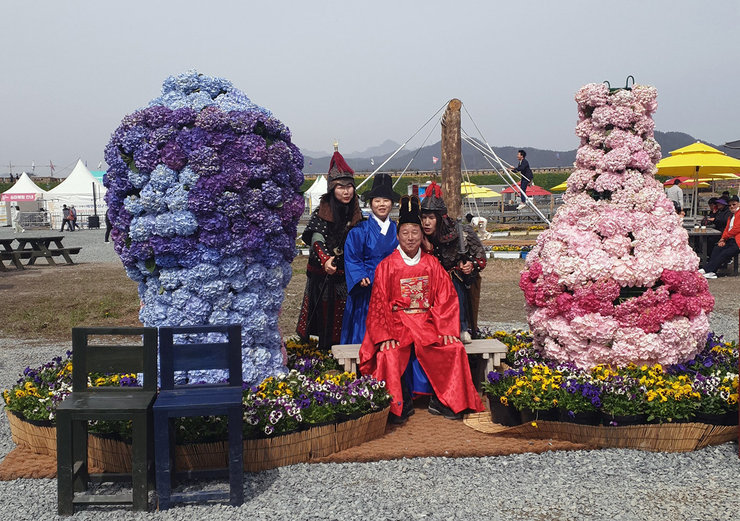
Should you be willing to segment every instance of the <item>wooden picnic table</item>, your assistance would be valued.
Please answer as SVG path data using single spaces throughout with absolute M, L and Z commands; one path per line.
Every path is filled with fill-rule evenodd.
M 55 266 L 58 263 L 53 258 L 60 256 L 65 260 L 66 264 L 74 264 L 71 255 L 77 254 L 82 249 L 79 247 L 69 248 L 65 248 L 62 243 L 64 236 L 42 236 L 36 237 L 23 235 L 12 239 L 0 239 L 0 245 L 2 245 L 2 250 L 0 250 L 0 270 L 6 271 L 7 269 L 3 261 L 10 260 L 17 269 L 25 269 L 21 259 L 27 259 L 26 266 L 35 265 L 37 258 L 44 258 L 49 265 Z M 13 241 L 17 241 L 17 245 L 13 246 Z
M 707 228 L 703 229 L 697 228 L 689 228 L 687 231 L 689 238 L 689 244 L 700 259 L 700 263 L 703 264 L 707 262 L 709 249 L 708 244 L 710 238 L 714 238 L 716 243 L 722 233 L 714 228 Z

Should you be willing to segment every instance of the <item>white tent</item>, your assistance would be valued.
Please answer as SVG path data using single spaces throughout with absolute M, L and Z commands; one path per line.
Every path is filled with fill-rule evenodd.
M 0 212 L 0 225 L 5 224 L 10 224 L 11 206 L 19 205 L 22 212 L 35 212 L 39 210 L 41 203 L 37 202 L 43 200 L 47 192 L 36 185 L 26 172 L 24 172 L 11 188 L 2 193 L 0 197 L 4 211 Z
M 35 201 L 43 199 L 46 191 L 37 186 L 31 179 L 26 172 L 23 172 L 18 181 L 9 189 L 2 193 L 1 200 L 4 201 Z
M 88 169 L 80 159 L 73 170 L 63 182 L 47 192 L 45 199 L 47 203 L 47 208 L 53 217 L 52 226 L 61 226 L 61 218 L 62 208 L 64 204 L 69 206 L 74 205 L 78 213 L 78 220 L 85 216 L 92 215 L 97 212 L 97 216 L 102 216 L 106 210 L 106 205 L 103 197 L 107 191 L 102 184 Z
M 311 187 L 303 194 L 304 196 L 306 207 L 310 212 L 317 208 L 319 204 L 320 197 L 327 192 L 328 186 L 326 178 L 324 175 L 319 175 Z

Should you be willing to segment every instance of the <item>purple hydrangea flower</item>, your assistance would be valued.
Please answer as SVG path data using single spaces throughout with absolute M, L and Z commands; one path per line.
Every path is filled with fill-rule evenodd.
M 290 263 L 295 255 L 294 239 L 303 204 L 301 193 L 303 157 L 292 141 L 288 128 L 264 108 L 258 106 L 225 79 L 208 77 L 192 71 L 165 79 L 161 95 L 150 102 L 146 108 L 125 116 L 106 147 L 105 158 L 110 166 L 105 179 L 108 214 L 114 226 L 111 235 L 128 275 L 138 283 L 143 305 L 139 318 L 148 326 L 238 323 L 243 326 L 243 379 L 255 382 L 284 371 L 276 323 L 283 291 L 290 278 Z M 219 376 L 214 373 L 196 376 L 205 380 Z

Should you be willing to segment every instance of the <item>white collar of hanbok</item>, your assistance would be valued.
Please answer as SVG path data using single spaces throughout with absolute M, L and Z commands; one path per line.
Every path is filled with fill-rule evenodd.
M 410 257 L 403 251 L 399 245 L 396 249 L 399 251 L 403 261 L 410 266 L 414 266 L 418 264 L 420 260 L 421 254 L 421 246 L 414 257 Z
M 391 220 L 388 216 L 384 221 L 379 219 L 374 213 L 371 213 L 372 218 L 374 219 L 379 226 L 380 227 L 380 231 L 382 235 L 386 235 L 388 231 L 390 224 Z

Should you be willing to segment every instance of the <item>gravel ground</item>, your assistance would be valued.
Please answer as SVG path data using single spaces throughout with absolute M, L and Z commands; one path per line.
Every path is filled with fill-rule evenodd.
M 740 461 L 736 442 L 690 453 L 655 453 L 627 450 L 578 451 L 460 459 L 429 458 L 350 464 L 301 464 L 255 474 L 245 474 L 245 504 L 236 509 L 221 504 L 177 506 L 169 511 L 138 514 L 126 511 L 125 518 L 183 520 L 200 516 L 212 520 L 243 518 L 284 520 L 289 519 L 432 519 L 557 520 L 591 519 L 596 520 L 735 520 L 740 506 Z M 0 520 L 35 520 L 56 519 L 56 481 L 52 479 L 21 479 L 0 484 Z M 40 365 L 70 346 L 63 344 L 53 345 L 0 339 L 0 389 L 14 384 L 21 367 Z M 122 510 L 99 508 L 82 510 L 74 515 L 76 519 L 119 520 Z M 13 448 L 6 415 L 0 416 L 0 459 Z M 493 324 L 506 330 L 510 324 Z M 154 508 L 154 493 L 149 497 Z
M 238 509 L 219 504 L 178 506 L 166 512 L 138 514 L 126 510 L 126 519 L 160 519 L 183 520 L 201 516 L 210 520 L 241 518 L 268 519 L 437 519 L 558 520 L 588 519 L 599 520 L 735 520 L 740 509 L 740 461 L 736 442 L 689 453 L 677 454 L 619 450 L 557 452 L 468 459 L 429 458 L 357 464 L 302 464 L 244 476 L 246 503 Z M 0 483 L 0 520 L 35 520 L 56 519 L 56 480 L 18 480 Z M 0 337 L 0 390 L 13 384 L 25 365 L 37 366 L 70 348 L 69 344 L 37 343 Z M 77 262 L 119 262 L 110 243 L 103 243 L 103 230 L 65 232 L 64 246 L 83 246 Z M 714 313 L 710 320 L 713 330 L 737 339 L 737 316 Z M 97 507 L 76 512 L 75 519 L 120 519 L 122 511 Z M 0 459 L 13 449 L 6 415 L 0 415 Z M 484 324 L 503 330 L 527 327 L 524 322 Z M 9 228 L 0 228 L 0 237 L 12 236 Z M 50 231 L 28 231 L 36 235 L 58 235 Z

